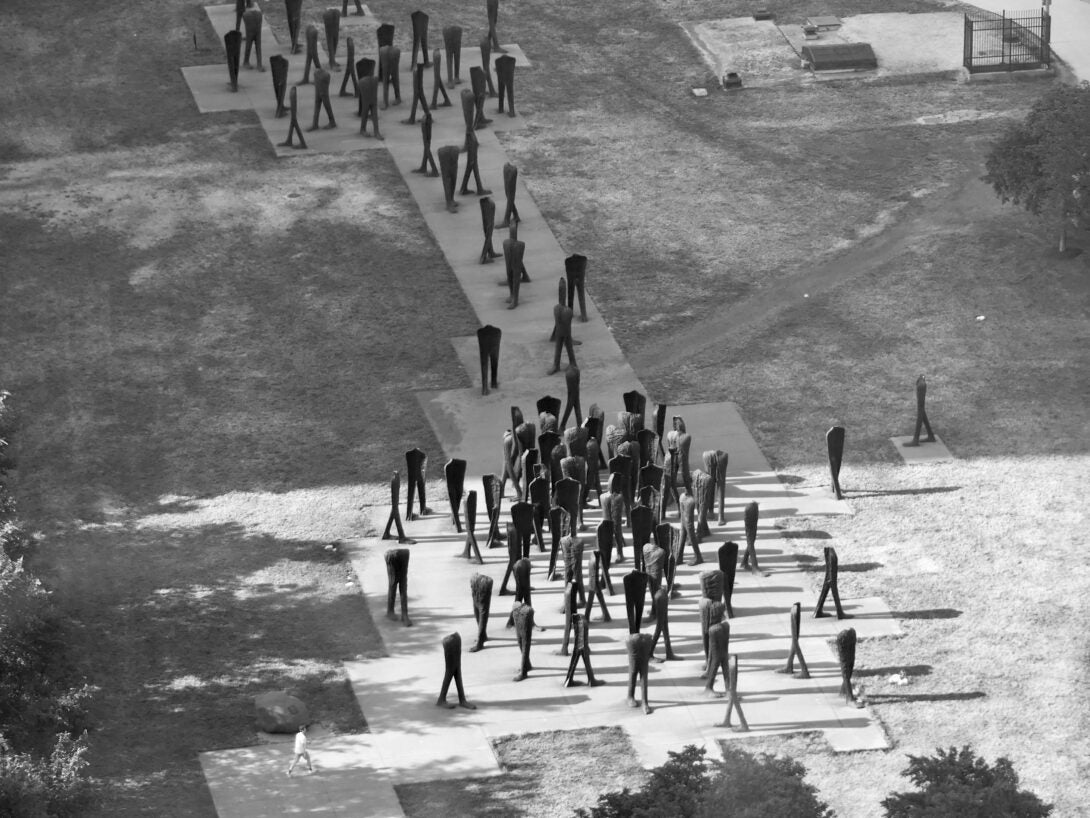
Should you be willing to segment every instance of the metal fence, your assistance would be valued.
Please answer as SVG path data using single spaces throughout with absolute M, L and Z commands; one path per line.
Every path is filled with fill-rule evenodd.
M 1000 15 L 981 11 L 965 14 L 964 55 L 964 64 L 970 73 L 1006 71 L 1047 67 L 1051 61 L 1050 38 L 1051 17 L 1043 10 L 1020 12 L 1004 12 Z

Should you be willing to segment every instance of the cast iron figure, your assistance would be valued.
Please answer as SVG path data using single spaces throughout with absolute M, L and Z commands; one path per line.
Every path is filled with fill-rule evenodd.
M 315 71 L 314 83 L 315 95 L 314 113 L 312 123 L 308 131 L 318 131 L 321 109 L 325 109 L 328 121 L 326 129 L 331 129 L 337 127 L 333 114 L 329 94 L 330 82 L 331 78 L 329 72 L 320 68 Z
M 843 495 L 839 480 L 839 476 L 841 468 L 843 455 L 845 436 L 845 428 L 841 426 L 834 426 L 828 430 L 826 436 L 830 469 L 833 489 L 837 499 L 842 501 Z
M 280 118 L 288 112 L 284 104 L 285 95 L 287 90 L 288 60 L 281 55 L 274 55 L 269 59 L 276 102 L 276 110 L 275 117 Z
M 255 51 L 258 71 L 265 71 L 262 61 L 261 46 L 261 31 L 263 19 L 263 14 L 259 8 L 251 6 L 243 14 L 243 20 L 245 31 L 245 41 L 244 64 L 245 68 L 251 68 L 250 61 L 251 48 Z
M 464 196 L 469 194 L 468 183 L 472 174 L 476 187 L 475 196 L 487 196 L 491 194 L 491 190 L 483 188 L 478 161 L 478 141 L 474 132 L 471 130 L 466 132 L 466 165 L 459 194 Z
M 496 258 L 502 255 L 494 250 L 492 235 L 494 229 L 496 208 L 493 200 L 487 196 L 480 199 L 480 203 L 484 236 L 484 241 L 480 257 L 480 264 L 490 263 Z
M 567 390 L 565 409 L 560 424 L 561 428 L 566 427 L 570 415 L 574 411 L 577 425 L 582 426 L 582 415 L 580 405 L 580 369 L 574 364 L 569 364 L 565 370 L 565 378 Z
M 341 14 L 340 10 L 333 8 L 328 8 L 322 14 L 326 38 L 328 62 L 330 68 L 333 69 L 340 67 L 336 59 L 336 54 L 339 38 L 339 30 Z
M 358 96 L 359 92 L 354 41 L 353 37 L 346 37 L 346 59 L 345 70 L 338 96 L 343 97 L 351 96 L 347 91 L 347 86 L 350 80 L 353 88 L 352 96 Z
M 487 325 L 477 330 L 482 380 L 482 395 L 488 395 L 490 388 L 498 388 L 498 365 L 502 332 L 499 328 L 492 325 Z
M 758 561 L 755 545 L 757 533 L 759 513 L 759 506 L 754 500 L 745 506 L 744 513 L 744 523 L 747 546 L 741 562 L 741 567 L 755 573 L 762 573 Z
M 534 611 L 531 606 L 524 604 L 517 604 L 513 612 L 516 633 L 521 656 L 520 666 L 513 680 L 517 682 L 527 678 L 529 671 L 533 669 L 530 659 L 531 642 L 534 625 Z
M 737 655 L 731 655 L 728 661 L 728 701 L 726 714 L 721 726 L 729 727 L 735 732 L 746 732 L 750 729 L 740 706 L 741 698 L 737 693 L 738 661 Z M 732 710 L 737 713 L 739 724 L 735 726 L 731 724 Z
M 568 282 L 567 304 L 574 309 L 575 296 L 578 295 L 580 311 L 580 321 L 585 323 L 588 319 L 586 309 L 585 282 L 587 261 L 587 257 L 580 254 L 573 254 L 565 259 L 565 272 Z
M 653 653 L 661 634 L 665 649 L 665 660 L 661 660 L 651 657 L 657 662 L 679 660 L 681 659 L 673 652 L 669 632 L 668 618 L 669 612 L 669 594 L 665 588 L 660 587 L 655 592 L 652 602 L 652 606 L 656 614 L 656 624 L 652 646 Z
M 476 709 L 476 705 L 469 703 L 464 692 L 461 670 L 461 653 L 462 645 L 460 635 L 455 631 L 442 640 L 445 663 L 445 673 L 439 696 L 436 705 L 452 709 L 456 706 L 452 704 L 447 704 L 446 700 L 451 680 L 455 682 L 458 698 L 458 706 L 472 710 Z
M 420 50 L 423 65 L 429 66 L 427 37 L 429 21 L 429 15 L 419 10 L 413 12 L 410 16 L 412 21 L 413 41 L 410 68 L 417 64 L 416 60 L 418 49 Z
M 463 31 L 461 26 L 454 25 L 443 28 L 444 49 L 446 58 L 447 84 L 452 87 L 460 83 L 460 59 L 461 43 Z
M 470 648 L 470 652 L 476 652 L 483 649 L 485 643 L 488 639 L 487 632 L 487 627 L 490 610 L 492 593 L 494 582 L 491 576 L 476 573 L 471 577 L 470 584 L 474 615 L 478 631 L 476 644 Z
M 400 622 L 407 627 L 413 626 L 408 614 L 407 591 L 407 576 L 410 553 L 409 549 L 404 548 L 390 549 L 385 552 L 385 559 L 388 577 L 388 593 L 387 618 L 393 620 L 399 619 L 395 612 L 395 600 L 398 593 L 400 595 Z
M 233 92 L 237 92 L 238 88 L 238 78 L 242 37 L 241 33 L 235 29 L 225 34 L 224 39 L 229 76 L 230 87 Z
M 726 607 L 728 616 L 733 618 L 732 596 L 736 575 L 739 547 L 737 543 L 729 541 L 719 548 L 717 554 L 719 567 L 724 576 L 723 588 Z
M 407 120 L 402 120 L 402 124 L 413 125 L 416 121 L 416 114 L 418 105 L 420 106 L 423 116 L 427 117 L 430 114 L 424 90 L 424 74 L 426 67 L 422 64 L 417 64 L 413 70 L 413 98 L 410 112 L 410 116 Z
M 701 675 L 707 679 L 704 690 L 706 696 L 720 698 L 725 694 L 717 693 L 714 689 L 714 683 L 721 669 L 725 690 L 729 690 L 728 664 L 729 656 L 730 624 L 725 621 L 720 621 L 710 625 L 708 629 L 708 642 L 709 650 L 708 663 L 705 673 Z
M 822 610 L 828 595 L 831 591 L 836 611 L 837 620 L 853 618 L 844 612 L 841 604 L 838 587 L 838 557 L 834 547 L 824 547 L 825 570 L 823 584 L 815 610 L 814 617 L 819 618 L 829 616 Z
M 379 50 L 379 61 L 381 78 L 383 86 L 383 98 L 382 109 L 386 110 L 389 106 L 389 92 L 392 85 L 395 97 L 395 104 L 401 104 L 399 73 L 400 75 L 400 49 L 395 46 L 385 46 Z
M 485 71 L 475 66 L 470 68 L 470 78 L 475 107 L 474 129 L 482 129 L 493 121 L 485 116 L 484 106 L 487 95 L 487 83 Z
M 299 41 L 299 36 L 301 21 L 302 0 L 285 0 L 287 22 L 289 30 L 290 42 L 290 54 L 297 54 L 301 49 Z
M 379 80 L 374 76 L 359 76 L 359 96 L 361 120 L 360 134 L 366 136 L 368 119 L 372 121 L 373 136 L 380 140 L 384 139 L 379 130 L 378 113 L 378 86 Z
M 391 539 L 391 528 L 396 526 L 398 543 L 411 545 L 414 541 L 405 536 L 399 511 L 401 481 L 399 472 L 395 470 L 391 482 L 391 511 L 383 534 L 381 539 Z
M 488 39 L 493 49 L 498 53 L 505 53 L 505 49 L 501 48 L 497 38 L 496 28 L 498 17 L 498 0 L 486 0 L 486 5 L 488 25 Z
M 577 613 L 573 615 L 572 627 L 574 631 L 574 648 L 569 666 L 564 682 L 564 687 L 571 687 L 579 684 L 574 678 L 578 663 L 582 661 L 590 686 L 595 687 L 604 684 L 604 680 L 596 679 L 591 666 L 589 640 L 589 630 L 587 617 Z
M 696 534 L 694 522 L 696 502 L 687 489 L 683 489 L 678 501 L 679 513 L 682 535 L 681 553 L 683 554 L 685 542 L 689 542 L 695 555 L 690 565 L 694 566 L 704 562 L 699 546 L 699 541 Z
M 801 614 L 801 604 L 797 602 L 792 605 L 789 615 L 789 620 L 791 635 L 790 651 L 785 666 L 776 670 L 776 672 L 789 675 L 794 675 L 794 659 L 798 659 L 800 667 L 798 678 L 805 679 L 810 679 L 809 671 L 799 645 L 799 641 Z
M 421 129 L 423 148 L 423 153 L 421 166 L 412 170 L 415 173 L 420 173 L 430 177 L 436 177 L 440 175 L 434 159 L 431 148 L 433 125 L 433 119 L 430 111 L 426 111 L 421 120 Z
M 857 637 L 856 631 L 852 627 L 839 632 L 836 638 L 837 650 L 842 680 L 839 693 L 844 699 L 846 703 L 862 706 L 857 703 L 851 680 L 854 671 Z
M 459 147 L 447 145 L 438 149 L 438 157 L 441 177 L 443 182 L 446 210 L 451 213 L 457 213 L 458 205 L 454 198 L 457 183 Z
M 496 93 L 491 74 L 491 44 L 487 34 L 480 39 L 481 66 L 486 82 L 487 92 L 487 96 L 494 97 Z
M 495 59 L 495 66 L 498 90 L 498 112 L 503 114 L 505 95 L 507 100 L 507 112 L 509 117 L 516 117 L 513 96 L 513 84 L 516 62 L 515 58 L 509 55 L 505 55 Z
M 505 163 L 503 167 L 503 177 L 506 200 L 506 206 L 503 220 L 499 226 L 505 228 L 510 227 L 512 220 L 516 223 L 520 222 L 520 218 L 515 204 L 515 200 L 518 172 L 517 167 L 510 163 Z
M 520 286 L 525 270 L 524 261 L 525 243 L 516 239 L 508 238 L 503 241 L 503 250 L 507 275 L 507 282 L 509 290 L 508 309 L 517 309 Z
M 630 634 L 635 634 L 639 632 L 643 616 L 643 610 L 648 587 L 649 579 L 645 573 L 634 570 L 625 575 L 623 581 L 625 596 L 627 617 Z
M 601 557 L 602 576 L 610 596 L 615 595 L 609 570 L 612 562 L 612 551 L 614 539 L 613 521 L 604 518 L 599 524 L 596 529 L 597 553 Z
M 573 315 L 572 309 L 565 304 L 559 303 L 554 306 L 553 312 L 554 316 L 554 330 L 555 336 L 553 366 L 547 374 L 551 375 L 559 372 L 562 349 L 566 350 L 569 364 L 576 365 L 571 327 Z
M 425 489 L 425 479 L 427 464 L 427 455 L 417 447 L 405 453 L 407 468 L 408 489 L 406 515 L 406 521 L 416 519 L 412 512 L 412 506 L 415 492 L 419 494 L 419 512 L 421 516 L 431 514 L 432 510 L 426 506 Z
M 476 524 L 477 492 L 472 490 L 467 493 L 465 501 L 466 535 L 465 545 L 461 557 L 468 559 L 472 558 L 478 565 L 483 563 L 475 533 Z
M 439 107 L 437 104 L 440 93 L 444 99 L 441 107 L 451 107 L 452 104 L 441 77 L 441 53 L 440 49 L 435 49 L 433 56 L 433 92 L 431 102 L 432 108 Z
M 458 533 L 463 533 L 459 516 L 459 512 L 464 492 L 464 486 L 467 464 L 465 460 L 452 458 L 444 466 L 444 474 L 451 511 L 452 521 Z
M 927 436 L 924 442 L 935 442 L 935 438 L 927 416 L 925 407 L 927 386 L 925 378 L 922 374 L 916 380 L 917 413 L 913 437 L 912 441 L 902 444 L 907 447 L 916 447 L 920 445 L 920 435 L 922 428 L 926 428 Z
M 311 24 L 307 26 L 305 33 L 306 39 L 306 50 L 304 74 L 300 84 L 310 84 L 310 70 L 312 66 L 316 69 L 322 68 L 318 52 L 318 28 Z
M 649 663 L 654 647 L 654 640 L 650 634 L 640 633 L 631 633 L 626 639 L 626 650 L 628 655 L 629 669 L 627 704 L 633 708 L 640 705 L 635 698 L 635 689 L 638 677 L 642 683 L 641 689 L 644 713 L 649 715 L 652 711 L 648 699 L 648 679 Z

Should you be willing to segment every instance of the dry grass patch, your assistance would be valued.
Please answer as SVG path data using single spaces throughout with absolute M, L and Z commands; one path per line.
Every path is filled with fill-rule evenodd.
M 622 728 L 590 728 L 586 729 L 505 736 L 494 741 L 494 749 L 505 773 L 489 778 L 444 781 L 398 786 L 397 793 L 407 818 L 446 818 L 452 815 L 504 818 L 531 816 L 543 818 L 569 818 L 577 807 L 588 807 L 596 803 L 598 794 L 606 790 L 642 787 L 648 774 L 638 764 L 635 751 Z

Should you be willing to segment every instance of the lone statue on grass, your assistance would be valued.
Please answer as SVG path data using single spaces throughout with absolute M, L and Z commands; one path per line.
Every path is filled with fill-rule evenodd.
M 917 414 L 913 440 L 902 444 L 907 447 L 916 447 L 920 445 L 920 435 L 922 427 L 927 429 L 927 436 L 924 442 L 935 442 L 935 438 L 927 416 L 925 406 L 927 386 L 925 378 L 922 374 L 916 380 Z

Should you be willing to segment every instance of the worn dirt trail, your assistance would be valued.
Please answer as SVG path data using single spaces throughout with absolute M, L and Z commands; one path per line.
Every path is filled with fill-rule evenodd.
M 877 235 L 817 265 L 805 273 L 763 288 L 744 300 L 731 303 L 715 313 L 686 326 L 663 343 L 626 351 L 633 366 L 648 382 L 672 372 L 680 365 L 700 357 L 708 349 L 725 347 L 757 328 L 764 328 L 775 322 L 777 313 L 799 303 L 807 293 L 811 297 L 832 289 L 895 258 L 907 249 L 912 241 L 931 233 L 956 231 L 968 227 L 983 214 L 1002 206 L 993 192 L 980 178 L 981 170 L 974 168 L 954 180 L 948 188 L 921 201 L 909 215 Z

